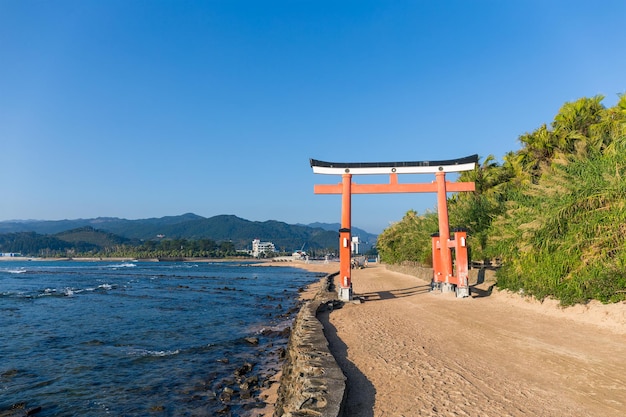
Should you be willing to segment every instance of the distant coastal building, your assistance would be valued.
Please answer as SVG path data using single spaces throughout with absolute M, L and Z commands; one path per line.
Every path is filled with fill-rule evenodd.
M 22 257 L 22 254 L 20 253 L 0 253 L 0 257 Z
M 294 251 L 292 254 L 292 259 L 297 260 L 303 260 L 307 259 L 307 257 L 306 252 L 302 250 L 297 250 L 299 251 Z
M 275 252 L 275 245 L 271 242 L 261 242 L 260 239 L 254 239 L 252 242 L 252 256 L 257 258 L 261 256 L 262 254 L 266 254 Z

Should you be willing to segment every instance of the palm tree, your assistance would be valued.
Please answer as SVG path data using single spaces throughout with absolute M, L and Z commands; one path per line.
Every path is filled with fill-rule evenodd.
M 531 183 L 531 177 L 530 173 L 525 166 L 525 157 L 526 155 L 520 152 L 509 151 L 503 158 L 504 162 L 502 166 L 503 168 L 504 174 L 508 180 L 508 189 L 512 186 L 519 187 L 527 185 Z
M 595 126 L 593 126 L 595 135 L 601 138 L 601 144 L 602 148 L 599 150 L 607 154 L 616 155 L 617 153 L 626 151 L 626 94 L 620 96 L 620 100 L 616 106 L 606 110 L 602 122 Z
M 473 170 L 469 171 L 465 171 L 459 176 L 459 181 L 465 182 L 466 181 L 475 183 L 475 192 L 478 194 L 483 194 L 487 192 L 499 183 L 501 173 L 500 167 L 493 155 L 489 155 L 484 161 Z
M 588 137 L 590 126 L 601 121 L 605 108 L 601 103 L 604 98 L 601 94 L 591 98 L 581 98 L 573 102 L 568 102 L 563 105 L 555 117 L 552 126 L 556 133 L 563 133 L 567 136 L 570 133 L 577 133 L 583 137 Z M 574 149 L 570 144 L 570 150 Z M 574 135 L 571 139 L 575 139 Z
M 546 124 L 544 124 L 532 133 L 527 133 L 519 137 L 519 141 L 522 143 L 523 147 L 520 151 L 522 164 L 526 170 L 530 172 L 533 182 L 535 182 L 541 174 L 541 171 L 547 167 L 554 157 L 560 147 L 560 142 L 558 136 L 548 129 Z

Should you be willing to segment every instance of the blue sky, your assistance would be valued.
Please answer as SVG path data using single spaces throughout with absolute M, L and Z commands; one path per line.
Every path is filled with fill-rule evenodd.
M 341 177 L 313 175 L 308 158 L 341 162 L 415 161 L 457 158 L 473 154 L 501 158 L 506 152 L 519 149 L 518 137 L 550 121 L 564 102 L 602 94 L 610 107 L 626 89 L 626 32 L 623 28 L 626 11 L 625 1 L 366 1 L 169 1 L 103 0 L 50 1 L 0 0 L 0 219 L 70 219 L 109 216 L 133 219 L 192 213 L 207 217 L 228 213 L 253 221 L 277 220 L 289 223 L 340 222 L 341 196 L 313 195 L 313 184 L 338 183 Z M 352 225 L 377 234 L 412 208 L 420 212 L 436 207 L 435 194 L 353 195 Z M 403 182 L 433 182 L 429 174 L 399 179 Z M 354 177 L 355 182 L 388 182 L 388 177 Z

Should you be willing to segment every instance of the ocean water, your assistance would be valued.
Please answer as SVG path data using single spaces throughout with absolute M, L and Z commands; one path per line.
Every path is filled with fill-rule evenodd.
M 75 261 L 35 262 L 10 262 L 0 262 L 0 412 L 23 402 L 26 409 L 42 407 L 36 416 L 208 416 L 219 415 L 246 416 L 252 408 L 263 405 L 255 397 L 258 385 L 280 368 L 279 362 L 280 350 L 286 346 L 287 336 L 284 329 L 289 327 L 297 309 L 298 289 L 319 279 L 320 275 L 289 267 L 256 267 L 246 263 L 79 262 Z M 249 338 L 258 338 L 258 344 Z

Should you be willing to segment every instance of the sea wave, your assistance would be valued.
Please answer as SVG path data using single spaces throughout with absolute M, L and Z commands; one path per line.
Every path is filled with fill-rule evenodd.
M 27 271 L 25 268 L 21 267 L 19 268 L 0 268 L 0 272 L 3 272 L 11 274 L 19 274 L 26 273 Z
M 71 297 L 78 293 L 82 292 L 84 290 L 79 290 L 68 287 L 59 290 L 51 288 L 47 288 L 42 291 L 38 296 L 40 297 L 55 296 L 67 297 Z
M 159 351 L 137 348 L 133 348 L 128 351 L 129 356 L 150 357 L 163 357 L 176 355 L 180 353 L 180 350 L 163 350 Z
M 115 288 L 115 286 L 111 284 L 102 284 L 98 286 L 97 289 L 107 290 L 111 290 L 111 289 Z
M 105 284 L 101 284 L 96 287 L 89 287 L 84 290 L 80 290 L 80 291 L 81 292 L 85 291 L 88 292 L 92 292 L 96 291 L 100 292 L 104 292 L 117 288 L 117 286 L 112 284 L 104 283 Z M 78 292 L 79 292 L 79 291 L 75 291 Z
M 84 415 L 103 417 L 115 415 L 143 415 L 155 404 L 163 407 L 166 414 L 191 415 L 202 409 L 204 415 L 216 415 L 225 404 L 206 400 L 206 394 L 227 386 L 239 391 L 232 374 L 244 363 L 254 364 L 253 374 L 259 376 L 259 385 L 265 378 L 265 368 L 279 368 L 277 348 L 287 345 L 287 311 L 297 302 L 297 288 L 315 278 L 288 268 L 238 269 L 231 264 L 129 262 L 120 260 L 104 260 L 100 262 L 57 261 L 22 264 L 0 264 L 0 303 L 0 316 L 5 346 L 0 367 L 20 370 L 18 374 L 0 388 L 2 398 L 38 398 L 42 406 L 41 417 Z M 235 395 L 229 405 L 232 415 L 246 415 L 245 400 Z M 37 380 L 55 381 L 47 387 L 36 387 Z M 59 380 L 59 363 L 63 363 L 67 373 Z M 9 274 L 6 270 L 19 270 L 23 268 L 27 271 L 21 275 Z M 76 398 L 92 398 L 94 402 L 85 402 Z M 97 407 L 95 401 L 106 404 L 106 408 Z
M 137 266 L 138 265 L 132 262 L 124 262 L 124 263 L 108 265 L 105 267 L 114 269 L 125 268 L 133 268 Z

